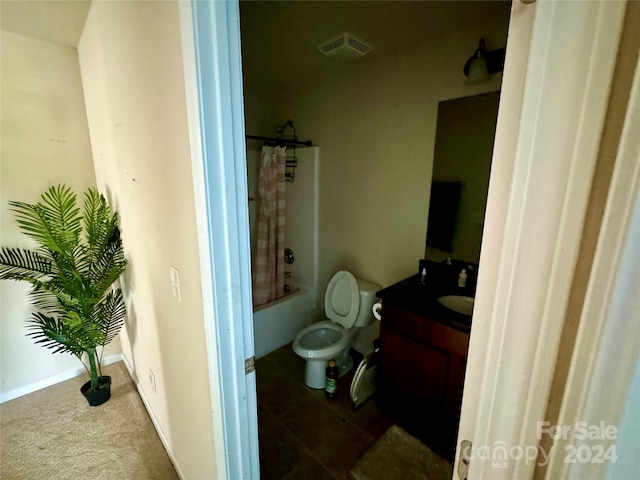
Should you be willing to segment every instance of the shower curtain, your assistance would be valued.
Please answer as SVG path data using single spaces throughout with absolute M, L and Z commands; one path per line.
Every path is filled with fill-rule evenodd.
M 258 185 L 259 203 L 257 237 L 253 261 L 253 303 L 254 307 L 274 300 L 284 295 L 284 263 L 285 236 L 284 232 L 285 222 L 285 177 L 286 149 L 282 147 L 272 147 L 264 146 L 262 151 Z

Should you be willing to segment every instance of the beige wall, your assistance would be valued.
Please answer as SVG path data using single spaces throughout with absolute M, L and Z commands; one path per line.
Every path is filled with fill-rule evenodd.
M 311 138 L 320 148 L 320 231 L 319 276 L 320 300 L 331 275 L 337 270 L 348 269 L 357 276 L 387 286 L 417 272 L 418 260 L 424 256 L 428 205 L 438 101 L 498 90 L 500 79 L 498 74 L 490 83 L 475 86 L 465 85 L 462 67 L 482 35 L 490 49 L 505 45 L 507 26 L 503 20 L 453 32 L 435 42 L 428 42 L 369 63 L 366 58 L 345 66 L 342 74 L 287 89 L 273 96 L 274 100 L 272 123 L 277 124 L 288 118 L 295 120 L 299 138 Z
M 1 109 L 0 192 L 2 245 L 31 248 L 36 245 L 20 232 L 8 207 L 9 199 L 35 203 L 44 191 L 53 184 L 66 183 L 80 195 L 95 182 L 80 76 L 77 53 L 75 49 L 5 31 L 1 32 Z M 31 311 L 26 294 L 30 290 L 26 284 L 4 281 L 0 285 L 0 336 L 1 358 L 0 394 L 11 399 L 17 391 L 28 393 L 31 385 L 82 367 L 75 357 L 68 355 L 52 355 L 51 351 L 35 345 L 26 335 L 25 322 Z M 119 341 L 117 338 L 107 349 L 105 355 L 120 353 Z
M 129 313 L 122 337 L 123 353 L 133 370 L 141 392 L 178 469 L 185 479 L 215 478 L 216 468 L 202 303 L 193 188 L 177 2 L 93 2 L 79 47 L 79 56 L 98 185 L 105 190 L 121 211 L 123 243 L 130 262 L 125 288 Z M 180 271 L 182 301 L 173 297 L 170 285 L 170 264 Z M 150 371 L 155 375 L 156 391 L 150 382 Z
M 270 110 L 272 106 L 270 97 L 246 89 L 243 93 L 243 99 L 245 111 L 251 113 L 245 117 L 245 130 L 247 135 L 270 136 L 275 136 L 275 124 L 272 123 L 271 117 L 272 113 Z M 262 141 L 250 140 L 247 143 L 249 148 L 260 150 L 262 145 Z M 279 123 L 284 123 L 286 119 Z

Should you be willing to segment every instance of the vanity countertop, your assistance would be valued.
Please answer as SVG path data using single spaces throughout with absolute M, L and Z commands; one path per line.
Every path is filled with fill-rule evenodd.
M 470 331 L 471 321 L 470 317 L 451 310 L 445 307 L 438 302 L 437 298 L 446 295 L 460 295 L 474 297 L 474 288 L 469 281 L 467 287 L 461 288 L 457 286 L 457 275 L 459 271 L 456 267 L 448 266 L 433 262 L 428 262 L 427 280 L 425 284 L 421 283 L 419 274 L 414 275 L 381 290 L 375 294 L 383 301 L 383 309 L 385 301 L 397 307 L 422 316 L 429 316 L 438 322 L 467 333 Z

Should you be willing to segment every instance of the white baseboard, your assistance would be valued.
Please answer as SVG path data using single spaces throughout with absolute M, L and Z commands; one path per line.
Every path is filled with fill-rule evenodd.
M 70 379 L 86 373 L 85 369 L 81 364 L 76 367 L 72 368 L 63 371 L 57 374 L 29 384 L 0 394 L 0 404 L 34 392 L 41 389 L 45 388 Z M 109 365 L 124 359 L 121 353 L 106 356 L 102 361 L 102 365 Z
M 122 355 L 121 358 L 131 377 L 137 389 L 139 395 L 145 407 L 157 433 L 174 467 L 178 476 L 182 480 L 185 478 L 180 469 L 176 459 L 172 451 L 165 435 L 153 411 L 150 407 L 149 403 L 142 389 L 141 388 L 133 369 L 124 355 Z

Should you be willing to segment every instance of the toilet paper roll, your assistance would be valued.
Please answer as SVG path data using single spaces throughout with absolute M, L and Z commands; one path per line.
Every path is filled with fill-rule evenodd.
M 380 302 L 378 302 L 373 305 L 372 309 L 374 317 L 379 321 L 381 320 L 381 314 L 380 312 L 382 308 L 382 303 Z

